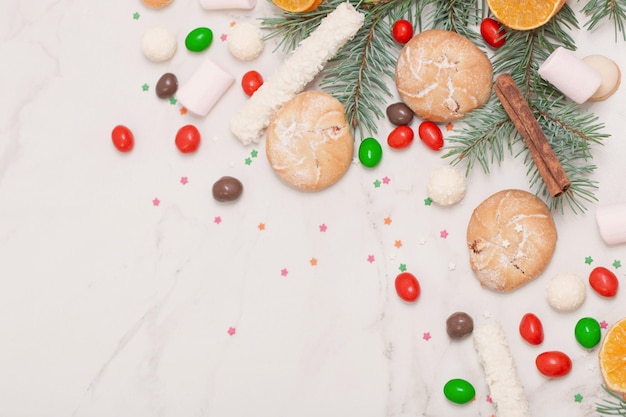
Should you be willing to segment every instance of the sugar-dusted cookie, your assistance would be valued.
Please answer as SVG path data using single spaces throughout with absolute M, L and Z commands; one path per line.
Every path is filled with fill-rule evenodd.
M 321 190 L 333 184 L 342 177 L 350 165 L 353 157 L 354 139 L 344 113 L 344 107 L 338 100 L 326 93 L 319 91 L 306 91 L 297 95 L 280 109 L 270 123 L 266 135 L 266 154 L 271 166 L 281 179 L 295 188 L 312 191 Z
M 142 0 L 142 3 L 147 6 L 150 7 L 159 9 L 164 7 L 170 4 L 172 0 Z
M 466 37 L 450 31 L 434 29 L 424 31 L 413 37 L 401 50 L 396 67 L 396 84 L 400 97 L 422 119 L 437 122 L 449 122 L 462 118 L 466 113 L 483 105 L 488 99 L 491 92 L 493 73 L 491 62 L 485 54 Z
M 544 202 L 534 195 L 522 190 L 509 189 L 498 192 L 489 197 L 476 207 L 469 221 L 467 232 L 467 242 L 471 267 L 482 286 L 501 292 L 510 292 L 535 278 L 543 271 L 550 261 L 555 249 L 557 238 L 557 231 L 550 211 Z

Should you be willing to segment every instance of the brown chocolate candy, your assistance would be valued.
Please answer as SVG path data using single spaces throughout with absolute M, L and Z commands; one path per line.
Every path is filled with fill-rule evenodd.
M 213 197 L 218 201 L 223 202 L 228 202 L 237 200 L 241 195 L 243 191 L 243 184 L 237 179 L 233 177 L 228 176 L 224 176 L 214 183 L 212 190 Z
M 156 85 L 155 89 L 157 97 L 164 99 L 172 97 L 176 92 L 178 88 L 178 82 L 177 78 L 174 74 L 170 73 L 166 73 L 161 76 Z
M 387 107 L 386 112 L 389 121 L 393 124 L 397 126 L 406 125 L 410 124 L 413 119 L 414 115 L 413 111 L 405 104 L 403 102 L 399 102 L 390 105 Z
M 456 312 L 450 315 L 446 321 L 446 330 L 450 338 L 455 339 L 460 339 L 472 333 L 473 331 L 473 319 L 467 314 L 463 312 Z

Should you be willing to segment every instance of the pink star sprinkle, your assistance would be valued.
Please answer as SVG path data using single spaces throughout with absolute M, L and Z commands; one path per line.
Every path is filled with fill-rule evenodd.
M 154 198 L 152 201 L 153 206 L 159 206 L 160 202 L 161 201 L 157 198 Z
M 608 323 L 604 320 L 603 319 L 600 323 L 600 327 L 603 329 L 607 329 L 608 327 Z
M 432 338 L 431 337 L 431 336 L 429 332 L 425 332 L 423 335 L 423 339 L 427 341 Z
M 320 232 L 326 232 L 327 228 L 328 227 L 324 224 L 321 224 L 319 227 Z
M 219 224 L 220 224 L 222 220 L 220 216 L 216 216 L 214 219 L 214 223 Z
M 287 269 L 286 268 L 282 268 L 284 269 L 281 269 L 281 276 L 286 277 L 288 274 L 289 273 Z
M 231 334 L 231 336 L 235 334 L 236 333 L 236 329 L 233 327 L 229 327 L 227 331 L 230 336 Z
M 368 255 L 367 260 L 367 262 L 372 263 L 376 260 L 375 259 L 374 255 Z
M 390 178 L 386 176 L 382 179 L 383 184 L 389 184 L 390 182 Z
M 486 402 L 491 403 L 493 402 L 492 397 L 489 395 L 487 395 L 486 398 Z
M 223 42 L 227 40 L 227 34 L 223 33 L 222 35 L 221 33 L 220 40 Z
M 180 182 L 182 185 L 186 185 L 188 182 L 188 177 L 184 176 L 182 178 L 181 176 Z
M 448 234 L 447 230 L 443 229 L 445 230 L 440 231 L 440 237 L 444 239 L 446 239 L 448 235 Z

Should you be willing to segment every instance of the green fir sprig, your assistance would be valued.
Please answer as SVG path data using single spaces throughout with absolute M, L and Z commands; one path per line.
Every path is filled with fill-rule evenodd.
M 626 0 L 589 0 L 581 10 L 590 19 L 585 23 L 585 27 L 589 30 L 593 30 L 595 27 L 608 20 L 613 23 L 615 36 L 615 40 L 617 41 L 618 33 L 622 35 L 623 40 L 626 40 L 626 32 L 625 28 L 626 20 Z
M 506 45 L 494 51 L 486 50 L 491 54 L 495 74 L 509 72 L 518 85 L 545 133 L 572 184 L 567 192 L 555 199 L 550 195 L 522 139 L 495 96 L 484 106 L 467 114 L 462 121 L 461 130 L 447 138 L 445 158 L 450 158 L 452 164 L 465 164 L 467 172 L 477 165 L 488 173 L 492 164 L 501 164 L 507 155 L 524 158 L 531 187 L 548 202 L 552 210 L 563 210 L 566 206 L 575 212 L 584 212 L 586 203 L 595 201 L 596 182 L 590 178 L 597 167 L 590 163 L 592 157 L 591 146 L 601 144 L 608 135 L 603 132 L 604 126 L 595 115 L 566 100 L 562 94 L 538 75 L 538 67 L 558 46 L 575 51 L 576 46 L 569 33 L 580 26 L 570 5 L 565 4 L 552 20 L 538 29 L 527 31 L 506 30 Z M 391 35 L 391 26 L 401 17 L 412 22 L 417 31 L 433 28 L 450 30 L 466 36 L 485 51 L 485 46 L 478 32 L 479 22 L 490 13 L 484 0 L 349 0 L 351 4 L 365 15 L 365 23 L 352 40 L 343 47 L 319 76 L 319 86 L 342 102 L 346 110 L 346 116 L 361 138 L 377 134 L 377 121 L 384 117 L 383 109 L 393 95 L 389 87 L 394 79 L 395 67 L 400 48 Z M 345 0 L 325 0 L 316 10 L 302 13 L 285 12 L 275 16 L 261 19 L 261 26 L 269 32 L 268 38 L 279 38 L 278 48 L 288 52 L 292 50 L 317 27 L 323 18 Z M 617 31 L 624 33 L 626 0 L 611 1 L 589 0 L 583 11 L 591 17 L 585 26 L 590 30 L 604 20 L 613 20 Z
M 613 398 L 609 399 L 606 399 L 596 405 L 596 411 L 604 415 L 622 416 L 626 416 L 626 399 L 622 396 L 615 393 L 611 391 L 605 386 L 603 386 L 604 390 Z

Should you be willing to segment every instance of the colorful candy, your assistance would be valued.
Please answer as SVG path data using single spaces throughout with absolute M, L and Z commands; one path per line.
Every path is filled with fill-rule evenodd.
M 382 147 L 378 141 L 375 138 L 369 137 L 364 139 L 363 139 L 359 147 L 358 153 L 361 164 L 365 166 L 370 168 L 374 167 L 379 164 L 382 158 Z
M 434 123 L 429 121 L 425 121 L 420 124 L 418 130 L 418 134 L 423 143 L 431 149 L 437 151 L 441 149 L 444 145 L 443 134 L 441 130 L 438 125 Z
M 575 337 L 579 344 L 584 347 L 588 349 L 592 349 L 600 342 L 601 338 L 601 329 L 600 325 L 596 319 L 589 317 L 585 317 L 580 319 L 577 323 L 575 327 Z
M 244 92 L 247 96 L 252 96 L 253 93 L 260 88 L 263 83 L 263 79 L 260 73 L 256 71 L 252 70 L 245 73 L 242 78 L 241 83 L 242 88 Z
M 212 194 L 215 200 L 222 202 L 229 202 L 237 200 L 241 195 L 243 191 L 243 184 L 236 178 L 229 176 L 223 176 L 217 181 L 213 185 L 212 190 Z
M 475 397 L 476 392 L 472 384 L 463 379 L 457 378 L 449 380 L 445 385 L 443 389 L 445 397 L 450 401 L 457 404 L 465 404 L 473 400 Z
M 205 50 L 211 45 L 213 38 L 213 33 L 211 29 L 204 27 L 199 27 L 194 29 L 186 36 L 185 41 L 185 45 L 188 50 L 194 52 L 200 52 Z
M 413 142 L 414 137 L 414 133 L 412 128 L 408 126 L 398 126 L 389 133 L 387 141 L 388 145 L 392 148 L 398 150 L 406 148 Z
M 572 362 L 568 355 L 560 351 L 547 351 L 538 355 L 535 361 L 537 369 L 545 376 L 552 378 L 558 378 L 566 375 L 572 370 Z
M 161 76 L 157 82 L 155 89 L 157 97 L 165 99 L 173 96 L 176 92 L 178 88 L 178 82 L 177 78 L 174 74 L 170 73 L 166 73 Z
M 484 40 L 492 47 L 497 49 L 504 45 L 506 41 L 505 36 L 504 38 L 505 33 L 501 24 L 495 20 L 491 18 L 487 17 L 481 22 L 480 29 L 481 34 Z
M 387 106 L 386 112 L 389 122 L 397 126 L 406 125 L 410 124 L 413 119 L 414 115 L 413 111 L 403 102 L 398 102 Z
M 201 137 L 200 133 L 196 127 L 192 125 L 185 125 L 179 129 L 176 135 L 175 139 L 175 143 L 180 152 L 185 153 L 191 153 L 195 152 L 198 148 L 201 141 Z
M 408 272 L 403 272 L 398 274 L 395 280 L 395 288 L 397 293 L 401 299 L 408 302 L 412 302 L 416 301 L 420 294 L 420 286 L 418 281 L 416 277 L 412 274 Z
M 460 339 L 472 333 L 473 331 L 473 318 L 466 313 L 462 312 L 456 312 L 450 315 L 446 321 L 446 331 L 449 337 L 453 339 Z
M 599 266 L 593 269 L 589 276 L 589 285 L 600 295 L 606 297 L 614 297 L 617 293 L 619 285 L 619 280 L 613 272 L 604 267 Z
M 130 129 L 123 125 L 118 125 L 113 128 L 111 135 L 112 141 L 117 150 L 121 152 L 128 152 L 132 150 L 134 146 L 134 136 Z
M 393 24 L 392 29 L 392 35 L 396 42 L 402 44 L 406 44 L 413 36 L 413 27 L 410 21 L 404 19 L 400 19 Z
M 525 341 L 532 345 L 538 345 L 542 343 L 544 339 L 544 335 L 542 323 L 536 315 L 532 313 L 526 313 L 522 318 L 519 325 L 519 330 L 520 334 Z

